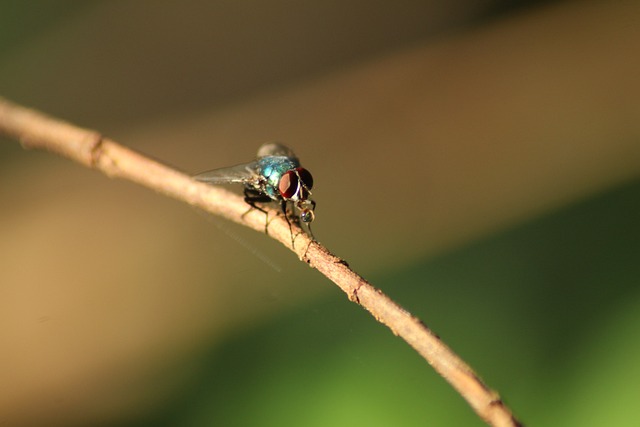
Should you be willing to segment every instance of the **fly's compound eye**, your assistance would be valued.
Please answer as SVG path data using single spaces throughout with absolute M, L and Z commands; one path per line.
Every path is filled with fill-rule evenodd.
M 287 200 L 293 198 L 301 200 L 305 200 L 311 195 L 310 190 L 313 185 L 313 178 L 309 171 L 303 168 L 297 168 L 292 170 L 291 170 L 282 175 L 279 182 L 278 187 L 279 192 L 283 198 Z
M 307 170 L 303 168 L 296 168 L 295 170 L 302 184 L 306 189 L 307 190 L 311 190 L 313 186 L 313 178 L 310 172 Z
M 300 185 L 298 177 L 296 173 L 292 169 L 281 176 L 278 186 L 278 190 L 282 197 L 287 200 L 292 198 L 298 193 Z

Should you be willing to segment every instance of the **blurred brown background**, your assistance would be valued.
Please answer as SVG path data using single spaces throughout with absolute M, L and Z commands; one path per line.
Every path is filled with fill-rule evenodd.
M 586 425 L 618 415 L 626 420 L 639 418 L 620 396 L 637 395 L 638 388 L 620 389 L 615 373 L 599 373 L 602 357 L 581 346 L 594 342 L 590 318 L 636 325 L 637 286 L 637 177 L 640 170 L 640 4 L 633 1 L 397 1 L 301 2 L 248 0 L 211 2 L 137 1 L 0 2 L 0 95 L 92 129 L 189 173 L 251 161 L 262 141 L 281 140 L 292 146 L 315 178 L 316 238 L 430 324 L 484 376 L 531 425 Z M 15 141 L 2 140 L 0 205 L 0 425 L 425 425 L 481 425 L 463 402 L 401 343 L 345 301 L 333 286 L 265 237 L 217 220 L 128 183 L 114 181 L 46 153 L 23 151 Z M 612 342 L 618 323 L 605 330 L 596 348 Z M 615 358 L 626 379 L 640 374 Z M 608 406 L 600 390 L 618 398 Z M 631 331 L 620 342 L 636 341 Z M 635 345 L 623 353 L 640 354 Z

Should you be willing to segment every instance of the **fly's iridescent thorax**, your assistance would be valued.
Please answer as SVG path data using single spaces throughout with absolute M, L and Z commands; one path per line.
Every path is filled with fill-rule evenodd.
M 298 161 L 288 157 L 280 156 L 271 156 L 262 158 L 257 161 L 258 167 L 258 174 L 266 180 L 266 184 L 263 190 L 272 200 L 280 200 L 282 197 L 279 190 L 280 179 L 288 172 L 299 167 L 300 165 Z

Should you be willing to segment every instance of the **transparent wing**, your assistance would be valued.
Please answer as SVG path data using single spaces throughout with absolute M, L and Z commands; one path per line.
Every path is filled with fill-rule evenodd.
M 194 179 L 212 184 L 218 184 L 237 183 L 248 184 L 256 182 L 258 178 L 256 170 L 257 170 L 257 162 L 251 162 L 230 167 L 211 170 L 193 176 Z
M 297 157 L 293 151 L 288 147 L 278 142 L 267 142 L 262 145 L 258 150 L 257 157 L 260 158 L 272 156 L 277 157 L 286 157 L 291 159 L 297 161 Z

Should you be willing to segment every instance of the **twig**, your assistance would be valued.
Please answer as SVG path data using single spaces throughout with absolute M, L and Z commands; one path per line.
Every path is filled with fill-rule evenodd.
M 195 181 L 188 176 L 120 145 L 94 131 L 80 128 L 17 105 L 0 98 L 0 133 L 19 140 L 27 149 L 45 149 L 69 158 L 90 168 L 97 169 L 110 176 L 127 179 L 189 204 L 260 231 L 264 232 L 264 214 L 255 210 L 243 215 L 247 210 L 247 206 L 241 197 L 223 189 Z M 348 267 L 347 262 L 335 256 L 295 226 L 293 248 L 288 224 L 272 209 L 268 209 L 269 215 L 274 218 L 269 225 L 269 235 L 294 251 L 300 259 L 319 271 L 336 284 L 345 292 L 350 300 L 366 308 L 374 318 L 388 327 L 410 345 L 465 398 L 476 413 L 491 426 L 521 426 L 495 392 L 487 387 L 471 368 L 418 319 L 410 314 Z

